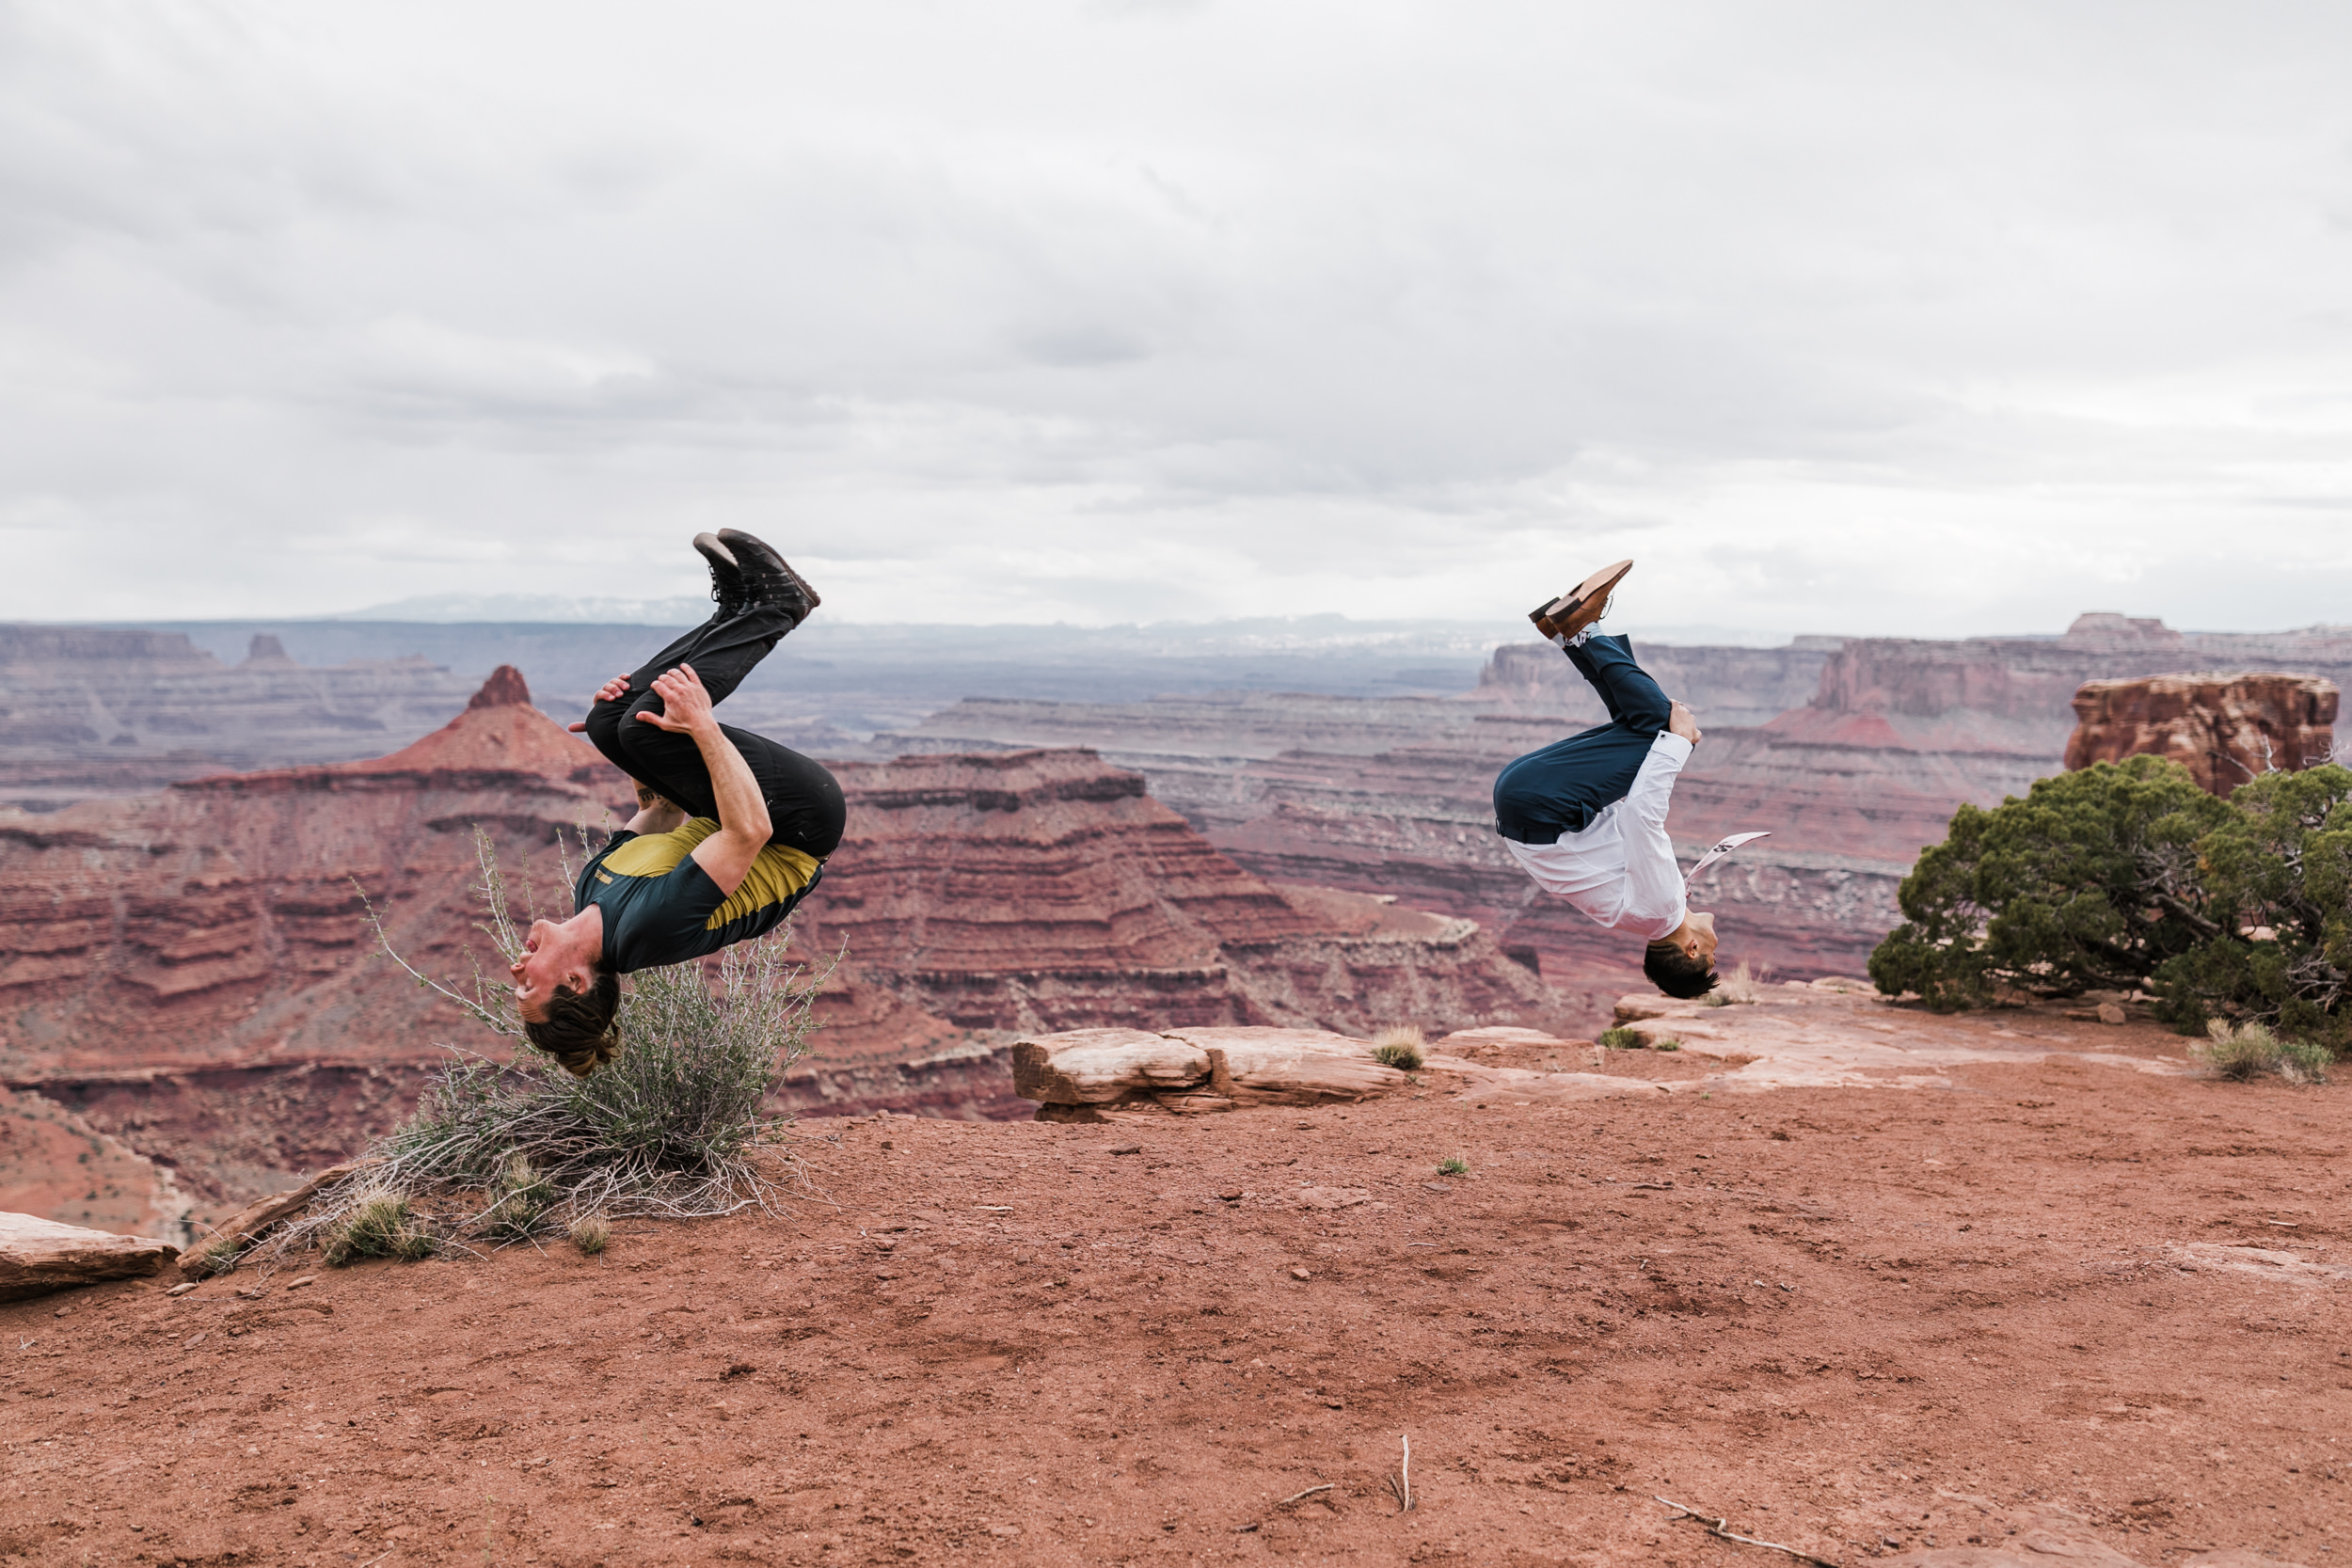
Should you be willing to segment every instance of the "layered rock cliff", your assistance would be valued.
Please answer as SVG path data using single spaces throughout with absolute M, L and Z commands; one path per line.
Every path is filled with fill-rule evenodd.
M 597 830 L 631 795 L 626 780 L 530 705 L 518 675 L 503 671 L 458 718 L 402 752 L 363 762 L 201 778 L 134 799 L 92 800 L 47 815 L 0 808 L 0 1076 L 70 1108 L 96 1127 L 178 1169 L 199 1211 L 336 1156 L 404 1116 L 443 1040 L 464 1038 L 462 1016 L 376 956 L 369 903 L 400 950 L 425 970 L 457 977 L 501 963 L 478 929 L 476 826 L 491 835 L 518 907 L 566 908 L 556 835 Z
M 421 658 L 362 660 L 329 668 L 306 668 L 289 657 L 276 636 L 256 635 L 243 662 L 225 664 L 178 633 L 0 624 L 0 721 L 8 740 L 0 763 L 0 802 L 47 810 L 79 800 L 150 790 L 164 783 L 232 768 L 339 761 L 375 754 L 431 730 L 463 699 L 471 684 Z
M 1755 726 L 1810 700 L 1819 690 L 1822 668 L 1846 640 L 1833 637 L 1800 637 L 1782 647 L 1683 646 L 1637 641 L 1637 653 L 1643 664 L 1666 691 L 1706 715 L 1709 726 Z M 1498 646 L 1482 673 L 1471 699 L 1499 710 L 1591 724 L 1605 721 L 1605 710 L 1590 688 L 1554 644 L 1538 641 Z
M 1144 789 L 1144 780 L 1085 751 L 1031 750 L 1000 754 L 918 756 L 836 768 L 850 804 L 850 830 L 819 893 L 796 920 L 796 945 L 812 955 L 846 948 L 862 982 L 964 1030 L 1041 1030 L 1127 1024 L 1145 1016 L 1188 1023 L 1260 1023 L 1365 1030 L 1391 1022 L 1496 1022 L 1557 1014 L 1559 1002 L 1472 925 L 1338 891 L 1277 886 L 1244 869 Z
M 199 778 L 136 799 L 87 802 L 50 815 L 0 809 L 0 1067 L 11 1079 L 383 1059 L 423 1052 L 446 1016 L 391 967 L 373 960 L 365 904 L 372 900 L 393 942 L 418 964 L 460 972 L 488 951 L 473 929 L 474 828 L 490 832 L 522 897 L 551 907 L 565 900 L 555 845 L 560 830 L 595 831 L 630 796 L 626 779 L 523 701 L 477 705 L 401 752 L 362 762 Z M 524 694 L 512 672 L 493 679 L 511 697 Z
M 86 802 L 50 815 L 0 809 L 0 1080 L 39 1092 L 130 1147 L 178 1167 L 199 1208 L 337 1158 L 404 1115 L 443 1040 L 487 1044 L 457 1011 L 375 954 L 371 904 L 394 946 L 421 971 L 455 978 L 502 966 L 477 924 L 477 829 L 497 847 L 516 912 L 570 912 L 558 838 L 596 834 L 630 809 L 628 782 L 531 705 L 519 674 L 503 669 L 444 727 L 389 756 L 337 765 L 215 775 L 134 799 Z M 1084 751 L 844 765 L 850 830 L 796 923 L 796 949 L 816 963 L 847 953 L 819 1004 L 818 1053 L 787 1083 L 786 1102 L 804 1108 L 890 1105 L 971 1114 L 1015 1109 L 1006 1054 L 1011 1031 L 1073 1028 L 1136 1018 L 1371 1030 L 1384 1023 L 1550 1025 L 1560 1001 L 1470 922 L 1399 909 L 1360 894 L 1276 887 L 1236 864 L 1145 792 L 1141 778 Z
M 1860 973 L 1874 943 L 1899 918 L 1894 891 L 1922 847 L 1940 840 L 1958 803 L 1992 804 L 2061 767 L 2075 689 L 2091 678 L 2156 674 L 2190 657 L 2352 674 L 2352 628 L 2323 627 L 2263 636 L 2178 633 L 2153 622 L 2092 612 L 2058 638 L 1932 641 L 1802 639 L 1787 649 L 1681 648 L 1636 641 L 1636 653 L 1670 692 L 1696 707 L 1708 737 L 1678 783 L 1669 827 L 1687 860 L 1728 832 L 1767 828 L 1774 835 L 1711 870 L 1693 895 L 1721 914 L 1726 955 L 1797 976 Z M 911 749 L 1087 743 L 1146 775 L 1151 788 L 1237 862 L 1271 879 L 1343 886 L 1477 920 L 1597 1018 L 1615 992 L 1634 985 L 1638 951 L 1534 889 L 1492 834 L 1491 781 L 1504 761 L 1601 719 L 1599 705 L 1554 646 L 1534 641 L 1498 648 L 1477 688 L 1454 700 L 1369 700 L 1261 693 L 1124 704 L 964 702 L 890 741 Z
M 2332 759 L 2339 693 L 2335 683 L 2316 677 L 2272 673 L 2236 675 L 2171 674 L 2139 679 L 2088 681 L 2072 700 L 2078 722 L 2064 752 L 2069 770 L 2140 754 L 2163 755 L 2185 766 L 2206 792 L 2227 798 L 2239 784 L 2270 770 L 2295 771 Z

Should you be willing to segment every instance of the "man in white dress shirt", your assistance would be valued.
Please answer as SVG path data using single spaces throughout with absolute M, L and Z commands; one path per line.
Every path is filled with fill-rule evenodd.
M 1689 707 L 1669 700 L 1634 660 L 1628 638 L 1597 635 L 1593 629 L 1617 583 L 1632 567 L 1629 560 L 1605 568 L 1567 594 L 1530 613 L 1540 631 L 1561 648 L 1602 698 L 1610 721 L 1511 762 L 1498 777 L 1494 793 L 1498 834 L 1539 886 L 1569 901 L 1601 926 L 1645 939 L 1645 973 L 1663 992 L 1685 1000 L 1704 995 L 1716 986 L 1714 916 L 1690 911 L 1666 825 L 1673 784 L 1702 735 Z

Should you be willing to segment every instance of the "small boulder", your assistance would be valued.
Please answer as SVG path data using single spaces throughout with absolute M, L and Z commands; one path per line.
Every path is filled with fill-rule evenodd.
M 1171 1030 L 1169 1035 L 1207 1053 L 1212 1092 L 1239 1105 L 1310 1105 L 1332 1101 L 1352 1101 L 1410 1086 L 1409 1076 L 1375 1061 L 1368 1042 L 1325 1031 L 1253 1026 L 1199 1026 Z
M 1203 1084 L 1210 1076 L 1210 1061 L 1204 1051 L 1179 1039 L 1134 1029 L 1100 1028 L 1067 1032 L 1017 1042 L 1013 1051 L 1014 1092 L 1025 1099 L 1058 1105 L 1096 1105 L 1112 1103 L 1144 1092 L 1187 1089 Z
M 18 1213 L 0 1212 L 0 1301 L 20 1300 L 55 1291 L 119 1278 L 153 1276 L 178 1255 L 179 1248 L 158 1240 L 126 1237 Z

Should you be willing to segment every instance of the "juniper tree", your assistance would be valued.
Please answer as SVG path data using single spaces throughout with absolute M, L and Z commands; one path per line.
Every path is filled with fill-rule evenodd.
M 2259 1021 L 2288 1036 L 2321 1041 L 2341 1050 L 2352 1041 L 2352 769 L 2329 764 L 2297 773 L 2272 772 L 2239 787 L 2230 798 L 2227 818 L 2199 841 L 2201 877 L 2219 927 L 2213 938 L 2163 966 L 2157 979 L 2171 1017 L 2193 1027 L 2217 1015 Z
M 2161 1018 L 2191 1031 L 2217 1018 L 2256 1022 L 2343 1051 L 2352 1042 L 2352 770 L 2337 765 L 2259 776 L 2224 801 L 2207 796 L 2177 763 L 2143 755 L 2038 781 L 2027 794 L 1989 810 L 1963 804 L 1943 844 L 1928 849 L 1898 893 L 1906 921 L 1880 942 L 1870 960 L 1871 978 L 1884 993 L 1915 992 L 1938 1011 L 1985 1003 L 2002 990 L 2059 997 L 2096 988 L 2149 990 Z
M 2037 781 L 2027 794 L 1989 810 L 1963 803 L 1955 814 L 1945 843 L 1927 849 L 1898 892 L 1905 921 L 1881 942 L 1870 958 L 1870 976 L 1883 993 L 1915 992 L 1937 1011 L 1984 1004 L 2001 988 L 2062 996 L 2095 988 L 2133 989 L 2218 931 L 2197 871 L 2197 842 L 2226 820 L 2230 808 L 2199 788 L 2185 768 L 2163 758 L 2141 756 Z

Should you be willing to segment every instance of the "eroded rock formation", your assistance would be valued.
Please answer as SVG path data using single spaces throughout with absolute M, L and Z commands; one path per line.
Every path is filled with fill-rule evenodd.
M 170 1172 L 57 1102 L 37 1094 L 0 1089 L 0 1209 L 112 1233 L 156 1237 L 183 1245 L 189 1234 L 190 1204 L 178 1191 Z
M 2072 699 L 2078 724 L 2067 744 L 2064 766 L 2070 770 L 2142 754 L 2164 756 L 2184 765 L 2206 792 L 2226 798 L 2240 784 L 2268 770 L 2296 771 L 2332 758 L 2339 693 L 2334 682 L 2312 676 L 2258 672 L 2241 675 L 2185 673 L 2085 683 Z
M 371 905 L 394 947 L 423 972 L 453 979 L 503 967 L 478 925 L 476 830 L 497 848 L 515 912 L 570 911 L 557 840 L 596 834 L 630 809 L 628 781 L 534 707 L 517 673 L 501 670 L 456 719 L 399 752 L 368 761 L 205 777 L 140 798 L 88 802 L 49 815 L 0 809 L 0 1079 L 43 1093 L 94 1128 L 179 1166 L 200 1214 L 336 1159 L 405 1114 L 442 1041 L 490 1044 L 462 1014 L 376 953 Z M 851 830 L 797 921 L 796 950 L 817 964 L 847 951 L 819 1003 L 818 1053 L 798 1066 L 783 1097 L 801 1110 L 874 1105 L 974 1115 L 1011 1111 L 1008 1032 L 1117 1024 L 1146 1016 L 1181 1023 L 1373 1029 L 1387 1022 L 1545 1024 L 1559 999 L 1470 923 L 1347 892 L 1276 887 L 1234 863 L 1125 772 L 1089 752 L 1062 751 L 842 766 Z
M 328 668 L 306 668 L 289 657 L 277 636 L 256 635 L 243 662 L 226 664 L 179 633 L 16 625 L 0 626 L 0 716 L 8 736 L 6 760 L 0 763 L 0 801 L 48 810 L 77 800 L 150 790 L 165 783 L 234 768 L 337 761 L 375 754 L 434 728 L 470 688 L 470 683 L 421 657 L 358 660 Z
M 453 1015 L 373 955 L 366 905 L 372 900 L 395 945 L 421 967 L 459 974 L 492 956 L 474 928 L 475 827 L 490 833 L 516 882 L 516 900 L 563 901 L 556 834 L 596 829 L 629 794 L 624 778 L 533 708 L 520 702 L 471 709 L 393 755 L 357 763 L 207 777 L 134 799 L 88 802 L 50 815 L 0 809 L 0 1069 L 15 1081 L 106 1078 L 305 1063 L 374 1066 L 424 1054 Z
M 2091 612 L 2058 639 L 1896 640 L 1803 639 L 1782 650 L 1636 646 L 1668 689 L 1697 706 L 1708 738 L 1682 775 L 1669 826 L 1687 859 L 1724 833 L 1757 827 L 1774 834 L 1708 871 L 1697 900 L 1722 916 L 1726 956 L 1798 976 L 1857 973 L 1898 914 L 1895 891 L 1923 847 L 1940 841 L 1958 803 L 1993 804 L 2058 768 L 2072 721 L 2070 697 L 2087 679 L 2153 675 L 2192 657 L 2221 667 L 2265 665 L 2352 679 L 2352 628 L 2324 626 L 2261 636 L 2177 633 L 2153 621 Z M 1247 693 L 1125 704 L 965 702 L 895 740 L 908 748 L 1098 744 L 1239 863 L 1274 880 L 1347 887 L 1477 921 L 1598 1022 L 1614 994 L 1638 984 L 1638 951 L 1534 890 L 1492 834 L 1490 783 L 1502 762 L 1600 718 L 1596 701 L 1554 647 L 1534 642 L 1499 647 L 1476 689 L 1452 701 Z
M 844 948 L 852 955 L 853 981 L 962 1031 L 1120 1026 L 1149 1019 L 1182 1024 L 1237 1023 L 1370 1030 L 1389 1022 L 1430 1020 L 1447 1026 L 1548 1019 L 1559 1002 L 1470 922 L 1397 908 L 1372 895 L 1270 884 L 1216 849 L 1176 813 L 1146 794 L 1141 776 L 1108 765 L 1092 752 L 1038 750 L 991 755 L 937 755 L 837 768 L 850 806 L 850 829 L 819 891 L 796 919 L 795 947 L 814 957 Z

